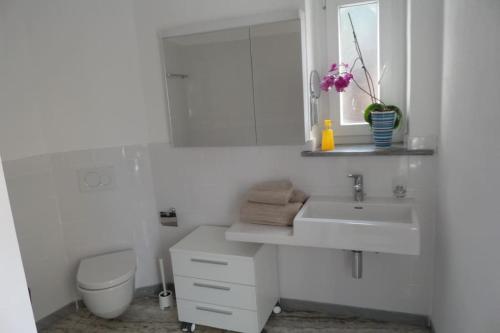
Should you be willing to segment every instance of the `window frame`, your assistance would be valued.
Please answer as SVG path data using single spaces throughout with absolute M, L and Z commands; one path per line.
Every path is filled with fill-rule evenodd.
M 405 120 L 394 134 L 393 142 L 402 142 L 406 129 L 406 39 L 406 0 L 326 0 L 326 11 L 325 15 L 326 21 L 326 55 L 327 63 L 323 66 L 326 70 L 331 63 L 338 62 L 340 58 L 339 37 L 339 7 L 358 4 L 378 2 L 378 69 L 376 74 L 372 73 L 376 87 L 379 91 L 380 98 L 388 103 L 396 105 L 402 110 Z M 368 124 L 341 125 L 340 95 L 332 90 L 328 94 L 329 116 L 333 121 L 333 128 L 339 143 L 368 143 L 372 141 L 371 131 Z M 378 82 L 381 72 L 383 76 L 379 86 Z M 353 84 L 347 89 L 357 89 Z M 351 61 L 343 60 L 349 63 Z

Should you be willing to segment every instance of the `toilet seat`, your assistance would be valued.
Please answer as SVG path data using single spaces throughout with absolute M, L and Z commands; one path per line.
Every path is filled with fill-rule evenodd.
M 136 269 L 136 257 L 133 250 L 124 250 L 126 251 L 115 252 L 88 258 L 84 259 L 81 261 L 78 269 L 77 278 L 78 287 L 89 290 L 99 290 L 111 288 L 121 284 L 127 281 L 134 276 Z

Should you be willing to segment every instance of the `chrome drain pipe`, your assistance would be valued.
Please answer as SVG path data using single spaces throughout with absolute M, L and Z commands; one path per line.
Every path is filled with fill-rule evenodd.
M 362 251 L 352 251 L 353 256 L 352 261 L 352 277 L 355 279 L 360 279 L 362 278 L 363 268 L 363 262 Z

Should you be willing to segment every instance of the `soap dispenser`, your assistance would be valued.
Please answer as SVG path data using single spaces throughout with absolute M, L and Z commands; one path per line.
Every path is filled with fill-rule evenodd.
M 322 141 L 321 150 L 324 151 L 335 150 L 334 135 L 332 128 L 331 129 L 332 123 L 330 119 L 326 119 L 325 121 L 324 119 L 324 128 L 322 132 Z

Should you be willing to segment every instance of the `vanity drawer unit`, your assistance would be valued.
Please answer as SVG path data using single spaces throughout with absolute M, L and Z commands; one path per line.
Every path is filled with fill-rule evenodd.
M 201 226 L 169 249 L 171 253 L 179 320 L 183 322 L 203 325 L 240 332 L 260 333 L 279 299 L 279 292 L 277 258 L 277 249 L 275 245 L 259 244 L 229 241 L 225 240 L 224 234 L 227 228 L 216 226 Z

